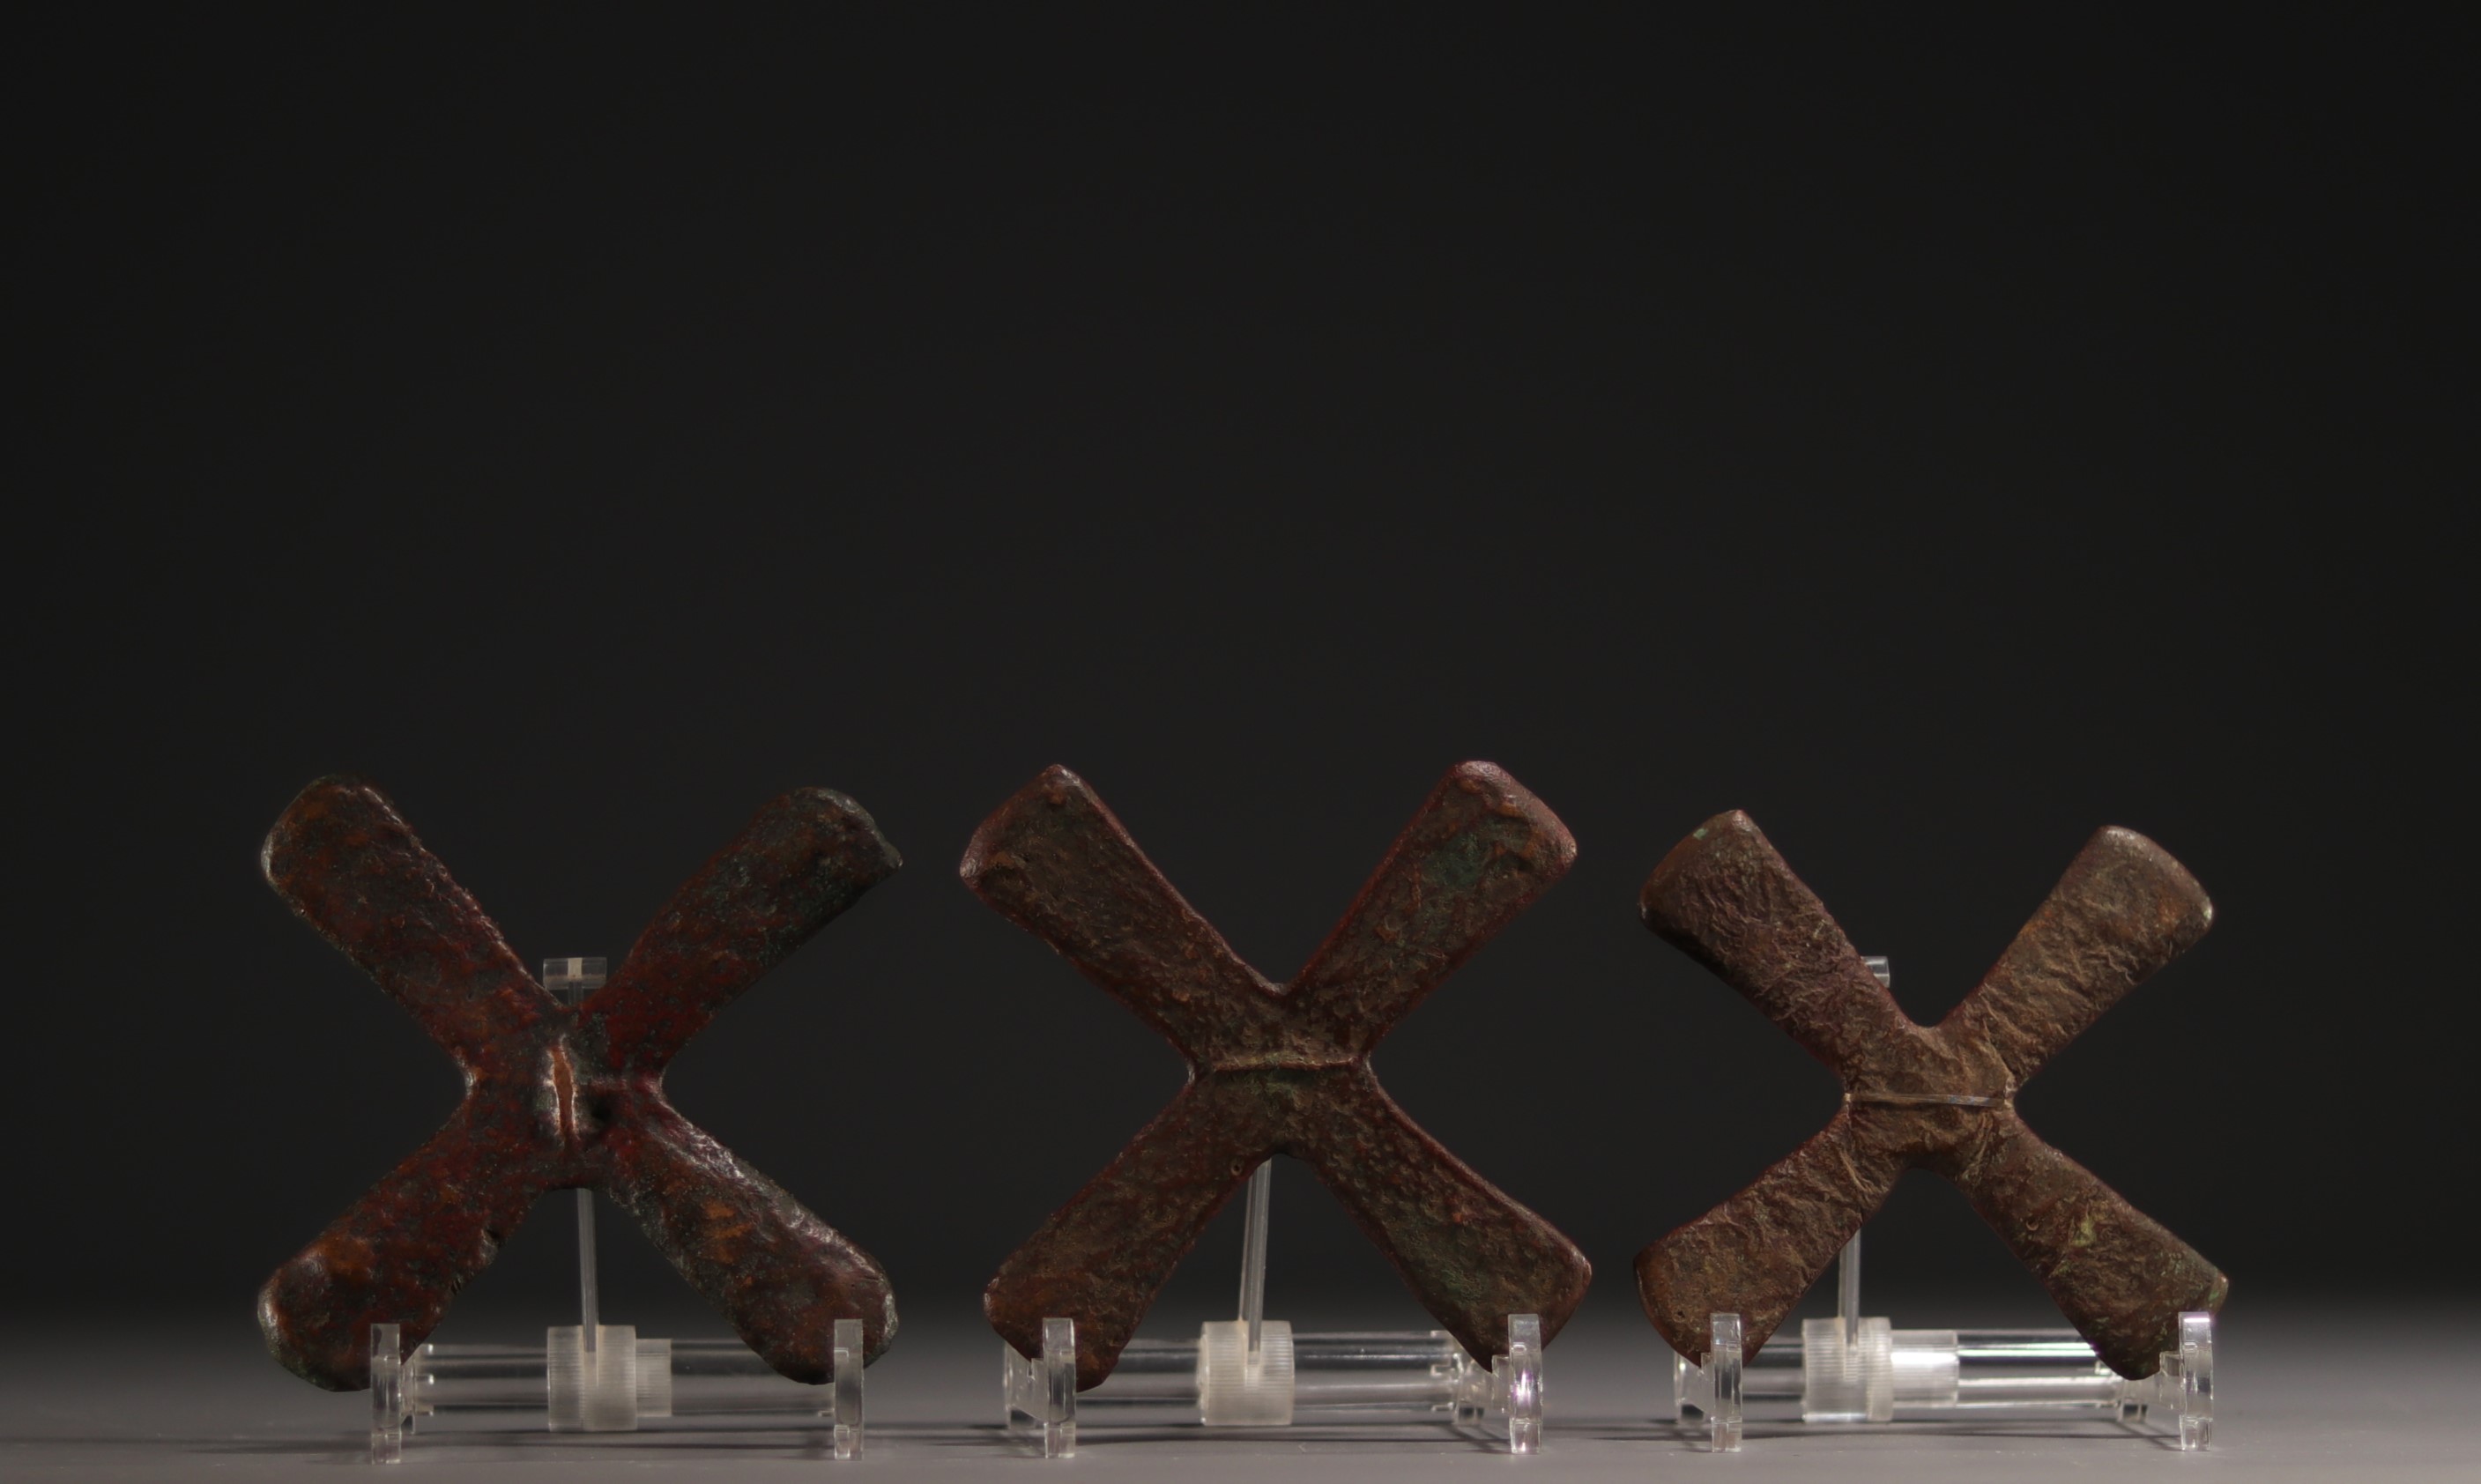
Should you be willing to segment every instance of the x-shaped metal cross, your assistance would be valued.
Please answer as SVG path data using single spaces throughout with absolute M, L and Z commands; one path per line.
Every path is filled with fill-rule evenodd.
M 1751 1357 L 1910 1167 L 1926 1167 L 1957 1185 L 2112 1368 L 2134 1379 L 2153 1373 L 2163 1351 L 2175 1350 L 2181 1312 L 2220 1309 L 2228 1281 L 2196 1252 L 2029 1130 L 2015 1110 L 2014 1096 L 2044 1063 L 2130 990 L 2197 942 L 2209 926 L 2212 907 L 2195 879 L 2156 844 L 2124 828 L 2100 830 L 1981 983 L 1936 1027 L 1906 1018 L 1824 908 L 1743 813 L 1711 819 L 1657 866 L 1640 897 L 1647 925 L 1734 986 L 1843 1080 L 1846 1104 L 1818 1134 L 1723 1205 L 1648 1246 L 1635 1261 L 1641 1296 L 1652 1321 L 1681 1354 L 1706 1349 L 1710 1314 L 1740 1314 Z
M 1403 831 L 1335 929 L 1288 987 L 1262 977 L 1174 891 L 1083 779 L 1056 766 L 1004 805 L 978 829 L 960 868 L 964 881 L 988 903 L 1052 947 L 1171 1042 L 1190 1063 L 1186 1087 L 1100 1174 L 1006 1260 L 985 1291 L 987 1317 L 1020 1354 L 1038 1355 L 1045 1316 L 1075 1318 L 1081 1390 L 1107 1377 L 1170 1272 L 1234 1190 L 1271 1154 L 1305 1160 L 1406 1280 L 1417 1299 L 1475 1356 L 1504 1352 L 1510 1313 L 1538 1313 L 1547 1342 L 1579 1305 L 1591 1266 L 1569 1239 L 1456 1159 L 1388 1098 L 1371 1067 L 1371 1053 L 1392 1026 L 1570 869 L 1576 846 L 1557 818 L 1498 767 L 1471 762 L 1451 769 Z
M 667 1062 L 732 1000 L 900 865 L 900 858 L 857 803 L 818 788 L 780 796 L 678 891 L 602 989 L 572 1010 L 538 985 L 480 907 L 417 839 L 378 788 L 347 776 L 314 782 L 284 812 L 265 843 L 262 868 L 276 893 L 404 1006 L 459 1065 L 467 1090 L 445 1126 L 265 1283 L 259 1314 L 269 1348 L 289 1369 L 322 1387 L 347 1392 L 367 1386 L 371 1324 L 396 1322 L 405 1346 L 418 1345 L 546 1190 L 592 1186 L 628 1211 L 690 1283 L 724 1310 L 744 1341 L 788 1378 L 827 1381 L 833 1320 L 861 1317 L 869 1358 L 880 1354 L 897 1327 L 889 1281 L 870 1257 L 672 1109 L 661 1084 Z

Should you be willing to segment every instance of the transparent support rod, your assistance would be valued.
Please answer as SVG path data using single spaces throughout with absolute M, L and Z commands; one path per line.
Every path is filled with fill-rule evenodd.
M 597 1349 L 600 1333 L 598 1270 L 593 1193 L 583 1186 L 574 1191 L 580 1306 L 580 1332 L 585 1351 L 590 1354 Z M 546 990 L 572 1010 L 608 980 L 608 959 L 599 955 L 546 958 L 541 962 L 541 980 Z
M 1266 1265 L 1272 1177 L 1272 1161 L 1263 1161 L 1252 1173 L 1247 1187 L 1242 1266 L 1238 1315 L 1246 1327 L 1247 1355 L 1255 1359 L 1262 1351 Z
M 1862 1252 L 1862 1236 L 1857 1231 L 1839 1254 L 1839 1319 L 1843 1341 L 1847 1344 L 1856 1343 L 1859 1338 L 1861 1319 L 1860 1284 Z
M 1861 1320 L 1861 1233 L 1856 1231 L 1839 1254 L 1838 1273 L 1839 1315 L 1844 1342 L 1848 1345 L 1858 1342 Z M 1892 967 L 1890 958 L 1883 955 L 1864 955 L 1864 964 L 1884 988 L 1892 989 Z
M 582 1187 L 574 1191 L 579 1268 L 580 1306 L 580 1329 L 588 1338 L 588 1349 L 592 1348 L 592 1339 L 599 1329 L 599 1291 L 593 1197 L 592 1190 Z
M 836 1320 L 831 1335 L 832 1377 L 824 1387 L 787 1381 L 737 1339 L 675 1340 L 640 1338 L 631 1326 L 606 1326 L 589 1350 L 578 1326 L 554 1327 L 544 1346 L 425 1343 L 397 1363 L 403 1419 L 468 1414 L 545 1414 L 551 1431 L 633 1431 L 651 1419 L 733 1415 L 825 1418 L 834 1421 L 840 1457 L 858 1452 L 862 1420 L 863 1331 L 859 1318 Z M 374 1348 L 374 1377 L 379 1374 L 379 1349 Z

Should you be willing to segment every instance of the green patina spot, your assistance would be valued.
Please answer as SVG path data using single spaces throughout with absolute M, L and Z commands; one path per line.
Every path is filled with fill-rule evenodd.
M 1468 835 L 1434 852 L 1423 863 L 1422 872 L 1424 887 L 1458 894 L 1470 892 L 1479 883 L 1490 853 L 1488 842 L 1476 835 Z
M 2072 1240 L 2075 1246 L 2090 1246 L 2096 1241 L 2096 1232 L 2093 1217 L 2089 1212 L 2080 1217 Z

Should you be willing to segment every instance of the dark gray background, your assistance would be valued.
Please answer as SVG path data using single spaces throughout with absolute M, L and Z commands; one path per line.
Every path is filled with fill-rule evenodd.
M 670 1079 L 679 1106 L 883 1259 L 911 1313 L 961 1313 L 995 1264 L 1173 1092 L 1177 1057 L 953 877 L 975 822 L 1050 762 L 1084 771 L 1188 898 L 1271 976 L 1303 960 L 1444 767 L 1487 757 L 1538 792 L 1581 842 L 1576 872 L 1405 1023 L 1378 1058 L 1395 1095 L 1451 1148 L 1579 1239 L 1622 1305 L 1635 1248 L 1731 1192 L 1829 1115 L 1834 1079 L 1634 919 L 1644 872 L 1703 818 L 1746 807 L 1925 1019 L 1968 989 L 2098 825 L 2134 826 L 2187 862 L 2218 902 L 2213 935 L 2065 1053 L 2024 1098 L 2034 1125 L 2233 1273 L 2236 1300 L 2470 1288 L 2468 648 L 2470 170 L 2457 144 L 2469 39 L 2426 20 L 1972 19 L 1776 9 L 1717 25 L 1623 9 L 1538 17 L 1251 11 L 1167 26 L 1125 11 L 80 11 L 15 52 L 18 603 L 8 1312 L 187 1309 L 247 1328 L 255 1284 L 444 1117 L 456 1091 L 445 1057 L 259 882 L 256 844 L 297 788 L 337 768 L 375 776 L 524 953 L 621 952 L 675 883 L 780 790 L 824 783 L 867 804 L 909 865 L 719 1020 Z M 1872 1231 L 1872 1282 L 2041 1315 L 2042 1296 L 1949 1188 L 1916 1175 Z M 1297 1168 L 1282 1184 L 1273 1303 L 1410 1301 Z M 533 1222 L 451 1323 L 538 1313 L 568 1279 L 564 1228 Z M 1164 1301 L 1172 1329 L 1229 1302 L 1230 1216 Z M 635 1309 L 692 1300 L 624 1233 L 605 1260 Z

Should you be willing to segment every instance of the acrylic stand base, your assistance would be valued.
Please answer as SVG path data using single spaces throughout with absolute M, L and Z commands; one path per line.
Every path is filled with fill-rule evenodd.
M 836 1458 L 858 1458 L 863 1445 L 863 1331 L 859 1319 L 834 1323 L 831 1382 L 822 1387 L 786 1381 L 738 1340 L 640 1340 L 632 1326 L 598 1326 L 593 1349 L 587 1349 L 582 1325 L 552 1328 L 543 1346 L 426 1343 L 403 1355 L 397 1324 L 373 1325 L 371 1462 L 397 1463 L 423 1419 L 470 1414 L 493 1416 L 510 1425 L 559 1432 L 628 1433 L 660 1419 L 703 1417 L 770 1419 L 770 1425 L 810 1427 L 825 1421 Z
M 1542 1443 L 1543 1348 L 1538 1315 L 1508 1316 L 1509 1351 L 1483 1367 L 1445 1332 L 1295 1334 L 1288 1322 L 1263 1316 L 1265 1261 L 1271 1168 L 1263 1163 L 1250 1179 L 1240 1317 L 1203 1324 L 1197 1341 L 1135 1340 L 1124 1349 L 1110 1380 L 1080 1397 L 1075 1387 L 1075 1327 L 1070 1317 L 1045 1318 L 1040 1355 L 1025 1358 L 1004 1342 L 1004 1417 L 1009 1432 L 1050 1459 L 1074 1455 L 1081 1408 L 1116 1423 L 1195 1423 L 1218 1427 L 1280 1427 L 1372 1418 L 1440 1423 L 1487 1437 L 1504 1436 L 1510 1454 L 1534 1454 Z
M 1293 1334 L 1285 1321 L 1263 1321 L 1261 1351 L 1252 1359 L 1239 1320 L 1207 1323 L 1198 1341 L 1134 1341 L 1124 1351 L 1110 1380 L 1082 1396 L 1076 1392 L 1074 1321 L 1047 1318 L 1042 1355 L 1029 1360 L 1003 1343 L 1003 1388 L 1008 1431 L 1053 1459 L 1074 1455 L 1081 1410 L 1120 1424 L 1199 1423 L 1207 1426 L 1279 1427 L 1372 1419 L 1436 1422 L 1487 1437 L 1504 1437 L 1510 1454 L 1529 1455 L 1540 1449 L 1543 1386 L 1538 1316 L 1511 1315 L 1511 1351 L 1483 1367 L 1444 1332 Z
M 1845 1246 L 1839 1263 L 1839 1315 L 1806 1320 L 1798 1339 L 1777 1336 L 1744 1366 L 1742 1318 L 1735 1314 L 1711 1315 L 1709 1346 L 1694 1361 L 1674 1354 L 1670 1413 L 1684 1430 L 1703 1427 L 1711 1451 L 1738 1451 L 1749 1408 L 1763 1405 L 1770 1418 L 1795 1416 L 1804 1423 L 2080 1417 L 2174 1432 L 2181 1451 L 2207 1448 L 2212 1431 L 2214 1315 L 2197 1311 L 2180 1315 L 2178 1349 L 2162 1352 L 2155 1374 L 2133 1382 L 2112 1371 L 2074 1329 L 1977 1330 L 1894 1330 L 1887 1318 L 1860 1315 L 1861 1237 L 1857 1235 Z M 1883 984 L 1892 980 L 1887 959 L 1865 959 Z
M 1772 1339 L 1752 1364 L 1742 1365 L 1739 1315 L 1714 1315 L 1711 1345 L 1695 1362 L 1674 1355 L 1671 1413 L 1684 1430 L 1703 1429 L 1711 1451 L 1738 1451 L 1745 1420 L 1796 1418 L 1806 1423 L 1962 1420 L 2005 1418 L 2080 1418 L 2165 1431 L 2183 1451 L 2207 1447 L 2212 1428 L 2213 1315 L 2191 1312 L 2181 1316 L 2180 1348 L 2162 1353 L 2159 1370 L 2138 1381 L 2114 1374 L 2074 1330 L 1893 1330 L 1882 1316 L 1862 1319 L 1854 1341 L 1845 1341 L 1840 1317 L 1805 1321 L 1800 1339 Z
M 495 1415 L 512 1426 L 540 1427 L 553 1432 L 628 1433 L 653 1420 L 695 1417 L 769 1418 L 775 1426 L 826 1424 L 835 1458 L 855 1459 L 862 1452 L 864 1424 L 864 1329 L 858 1316 L 833 1321 L 830 1381 L 823 1387 L 787 1381 L 738 1340 L 641 1340 L 633 1326 L 600 1323 L 592 1192 L 576 1191 L 581 1323 L 547 1329 L 542 1346 L 426 1343 L 405 1354 L 398 1323 L 372 1325 L 370 1462 L 397 1464 L 421 1419 L 467 1414 Z M 571 957 L 543 960 L 545 989 L 573 1006 L 605 981 L 606 959 Z

